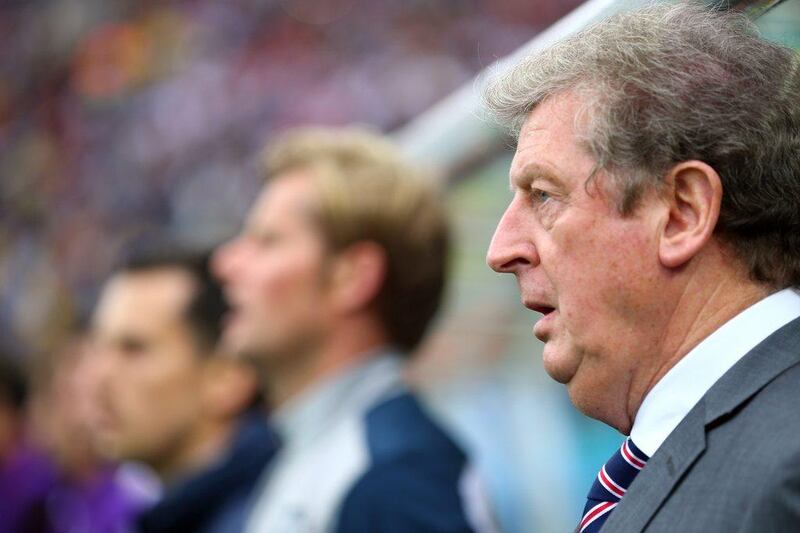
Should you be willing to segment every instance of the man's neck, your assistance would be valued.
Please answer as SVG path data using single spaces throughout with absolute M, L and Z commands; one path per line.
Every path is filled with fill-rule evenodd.
M 644 368 L 639 381 L 634 382 L 629 393 L 628 414 L 631 425 L 643 400 L 650 391 L 677 363 L 706 338 L 742 311 L 769 295 L 771 291 L 766 287 L 750 280 L 745 271 L 722 267 L 718 270 L 710 269 L 698 269 L 683 287 L 681 295 L 673 309 L 666 327 L 661 338 L 659 356 L 655 357 L 651 366 Z
M 319 384 L 370 357 L 373 351 L 387 344 L 386 336 L 380 328 L 368 327 L 351 327 L 339 329 L 325 338 L 313 353 L 297 354 L 282 359 L 290 363 L 274 368 L 265 368 L 263 372 L 264 388 L 266 392 L 270 409 L 275 410 Z

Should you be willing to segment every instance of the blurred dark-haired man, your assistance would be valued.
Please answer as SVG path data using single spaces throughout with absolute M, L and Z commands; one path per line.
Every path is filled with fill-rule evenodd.
M 248 531 L 289 533 L 356 532 L 463 532 L 489 529 L 486 502 L 465 454 L 424 410 L 403 382 L 403 367 L 410 353 L 417 346 L 438 308 L 445 283 L 448 235 L 443 205 L 437 194 L 399 157 L 395 148 L 380 136 L 347 127 L 343 129 L 306 129 L 293 132 L 270 147 L 265 158 L 267 183 L 251 211 L 242 234 L 218 251 L 214 264 L 223 281 L 233 309 L 223 337 L 227 347 L 262 366 L 265 388 L 284 447 L 266 474 L 248 524 Z
M 255 481 L 277 446 L 259 411 L 250 409 L 257 397 L 257 381 L 250 366 L 222 355 L 217 348 L 221 322 L 227 310 L 220 288 L 208 273 L 206 256 L 152 252 L 126 262 L 106 283 L 94 315 L 92 330 L 96 357 L 96 384 L 98 411 L 96 424 L 98 445 L 110 458 L 143 462 L 153 468 L 167 486 L 163 499 L 139 517 L 139 529 L 144 532 L 167 531 L 231 532 L 241 530 L 247 499 Z

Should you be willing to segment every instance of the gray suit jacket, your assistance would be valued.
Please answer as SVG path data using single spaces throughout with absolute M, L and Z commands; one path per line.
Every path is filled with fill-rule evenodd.
M 602 529 L 603 533 L 640 531 L 681 533 L 748 532 L 779 532 L 800 531 L 800 319 L 796 319 L 770 336 L 745 356 L 716 383 L 669 436 L 637 477 Z

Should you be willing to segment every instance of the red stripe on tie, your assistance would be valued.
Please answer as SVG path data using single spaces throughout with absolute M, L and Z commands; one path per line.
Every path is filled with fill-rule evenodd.
M 601 483 L 608 491 L 616 496 L 621 499 L 625 495 L 626 490 L 611 479 L 608 475 L 605 469 L 605 464 L 601 469 L 598 475 L 598 478 Z
M 617 504 L 616 502 L 602 502 L 589 510 L 582 520 L 579 526 L 580 533 L 582 532 L 592 523 L 601 516 L 612 510 Z
M 634 467 L 640 470 L 645 466 L 645 462 L 635 456 L 629 448 L 627 439 L 623 444 L 621 450 L 623 458 L 630 464 Z

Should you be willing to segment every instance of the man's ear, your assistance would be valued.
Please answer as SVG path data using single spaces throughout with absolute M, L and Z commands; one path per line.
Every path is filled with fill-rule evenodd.
M 388 267 L 386 253 L 383 247 L 374 242 L 368 241 L 360 241 L 348 247 L 336 255 L 332 265 L 331 280 L 331 289 L 332 303 L 336 309 L 344 313 L 350 313 L 369 307 L 379 294 L 385 281 Z
M 672 168 L 665 177 L 663 196 L 668 208 L 667 219 L 660 237 L 659 250 L 659 258 L 662 265 L 668 268 L 679 268 L 696 256 L 711 238 L 718 220 L 722 196 L 722 184 L 719 176 L 713 168 L 701 161 L 691 160 L 680 163 Z
M 258 380 L 255 371 L 245 364 L 223 355 L 210 355 L 204 365 L 203 386 L 202 392 L 205 411 L 218 419 L 231 419 L 241 414 L 251 403 L 258 392 Z

